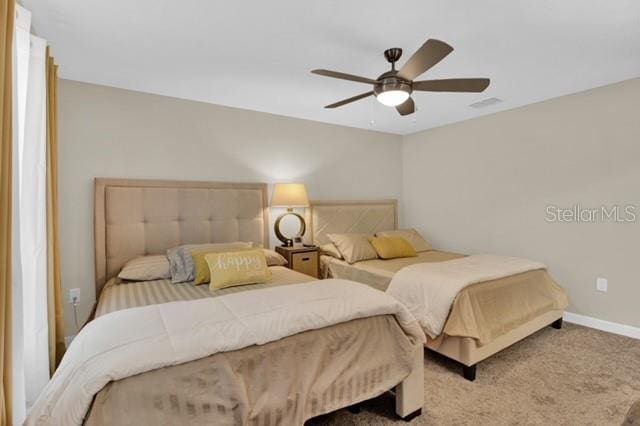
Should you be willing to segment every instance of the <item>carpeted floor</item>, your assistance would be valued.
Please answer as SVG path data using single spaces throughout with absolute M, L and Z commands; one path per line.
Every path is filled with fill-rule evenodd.
M 512 425 L 516 424 L 543 425 L 620 425 L 633 401 L 640 398 L 640 341 L 566 323 L 561 331 L 548 327 L 480 364 L 476 381 L 468 382 L 461 377 L 459 366 L 453 362 L 430 352 L 425 352 L 425 405 L 422 416 L 413 420 L 410 424 L 429 425 Z M 311 420 L 308 425 L 369 425 L 406 424 L 395 417 L 393 396 L 389 393 L 362 404 L 362 412 L 355 414 L 343 410 Z

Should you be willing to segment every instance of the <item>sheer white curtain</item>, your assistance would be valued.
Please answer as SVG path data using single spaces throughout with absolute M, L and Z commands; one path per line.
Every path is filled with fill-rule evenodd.
M 30 33 L 30 12 L 17 5 L 15 44 L 16 51 L 17 123 L 17 166 L 14 170 L 17 186 L 16 212 L 14 229 L 18 234 L 13 252 L 20 258 L 16 265 L 17 272 L 14 282 L 14 337 L 15 364 L 14 379 L 15 416 L 23 416 L 36 399 L 49 379 L 48 322 L 47 317 L 47 274 L 46 181 L 46 41 Z M 16 424 L 22 424 L 23 418 L 19 420 Z
M 26 408 L 23 355 L 24 347 L 21 343 L 23 339 L 23 324 L 22 319 L 23 307 L 20 253 L 20 219 L 19 215 L 20 209 L 19 203 L 20 175 L 20 156 L 16 145 L 19 138 L 19 120 L 21 107 L 18 97 L 19 87 L 23 82 L 18 79 L 17 45 L 24 44 L 24 40 L 18 40 L 18 34 L 24 34 L 16 29 L 20 26 L 30 25 L 30 16 L 22 13 L 16 4 L 16 13 L 13 49 L 13 82 L 12 86 L 13 132 L 12 184 L 13 188 L 12 193 L 12 303 L 12 384 L 13 394 L 12 424 L 21 425 L 26 415 Z

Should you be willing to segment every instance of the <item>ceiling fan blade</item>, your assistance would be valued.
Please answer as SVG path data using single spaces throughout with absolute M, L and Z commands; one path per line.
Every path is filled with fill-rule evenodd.
M 319 75 L 340 79 L 370 84 L 375 84 L 377 80 L 374 80 L 367 78 L 350 74 L 321 69 L 311 70 L 312 73 Z
M 414 91 L 448 92 L 482 92 L 489 86 L 490 80 L 486 78 L 453 78 L 451 79 L 428 80 L 422 81 L 415 81 L 412 85 Z
M 454 48 L 442 41 L 434 39 L 429 39 L 423 44 L 403 66 L 398 73 L 399 76 L 408 80 L 413 80 L 435 65 L 447 56 Z
M 325 108 L 330 109 L 342 106 L 347 104 L 373 95 L 374 94 L 373 90 L 365 93 L 354 96 L 340 101 L 329 105 L 325 106 Z
M 415 112 L 415 105 L 413 100 L 410 96 L 405 102 L 397 106 L 396 107 L 397 111 L 403 116 L 409 115 Z

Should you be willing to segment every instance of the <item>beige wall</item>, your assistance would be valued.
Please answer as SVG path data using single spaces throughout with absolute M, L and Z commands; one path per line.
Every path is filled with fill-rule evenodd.
M 640 83 L 638 79 L 407 136 L 397 136 L 69 81 L 60 83 L 60 182 L 64 301 L 70 288 L 81 287 L 80 323 L 86 318 L 93 302 L 92 180 L 95 176 L 242 181 L 305 181 L 313 199 L 401 198 L 405 223 L 423 231 L 436 247 L 470 253 L 489 252 L 527 257 L 546 262 L 557 280 L 569 290 L 573 312 L 640 327 L 640 315 L 635 301 L 640 300 L 640 281 L 633 272 L 640 253 L 640 223 L 546 223 L 545 206 L 570 207 L 577 203 L 587 207 L 635 204 L 640 218 Z M 609 293 L 595 292 L 596 276 L 609 278 Z M 66 335 L 74 334 L 73 313 L 65 303 Z
M 401 136 L 392 135 L 170 98 L 63 80 L 60 84 L 60 209 L 63 289 L 66 302 L 69 288 L 80 287 L 82 294 L 79 319 L 83 323 L 94 302 L 93 233 L 93 178 L 97 176 L 225 181 L 258 181 L 262 182 L 297 181 L 306 183 L 311 197 L 320 199 L 399 198 L 401 191 Z M 66 335 L 74 334 L 73 315 L 69 305 L 65 303 Z
M 436 247 L 470 253 L 489 252 L 527 257 L 547 263 L 552 274 L 569 292 L 572 312 L 640 327 L 640 279 L 637 272 L 640 259 L 640 223 L 550 223 L 545 221 L 547 205 L 592 207 L 634 204 L 640 221 L 640 78 L 407 136 L 403 140 L 403 200 L 405 224 L 414 226 L 424 232 Z M 605 293 L 595 292 L 596 276 L 609 279 L 609 291 Z

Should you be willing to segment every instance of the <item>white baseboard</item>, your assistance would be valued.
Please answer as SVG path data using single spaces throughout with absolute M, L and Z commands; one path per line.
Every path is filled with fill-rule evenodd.
M 633 338 L 640 339 L 640 328 L 618 323 L 603 320 L 569 312 L 565 312 L 563 317 L 565 321 L 576 324 L 600 330 Z

